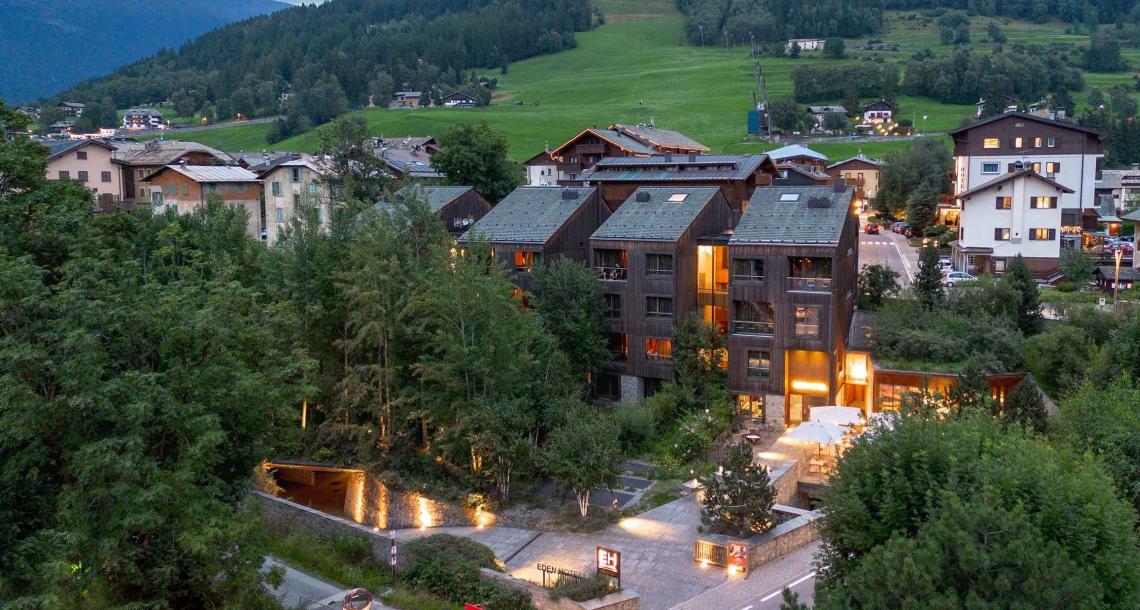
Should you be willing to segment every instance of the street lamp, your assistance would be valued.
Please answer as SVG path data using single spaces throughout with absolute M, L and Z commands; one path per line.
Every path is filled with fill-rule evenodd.
M 1119 278 L 1120 266 L 1123 254 L 1123 248 L 1117 248 L 1114 253 L 1115 265 L 1115 274 L 1113 290 L 1113 312 L 1119 312 L 1118 302 Z

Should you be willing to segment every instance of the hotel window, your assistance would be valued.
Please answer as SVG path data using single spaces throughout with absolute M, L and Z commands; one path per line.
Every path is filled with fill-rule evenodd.
M 607 338 L 609 350 L 612 356 L 615 360 L 622 361 L 626 360 L 628 356 L 628 338 L 626 334 L 622 333 L 608 333 Z
M 1046 174 L 1054 174 L 1060 171 L 1060 162 L 1046 162 Z
M 1057 197 L 1034 196 L 1030 198 L 1030 208 L 1035 209 L 1053 209 L 1057 207 Z
M 733 279 L 744 281 L 760 281 L 764 279 L 764 263 L 763 259 L 733 259 L 732 264 Z
M 673 276 L 673 256 L 668 254 L 646 254 L 646 275 L 669 276 Z
M 747 377 L 757 379 L 768 379 L 770 376 L 770 352 L 766 350 L 748 350 L 747 355 Z
M 1031 166 L 1033 171 L 1038 174 L 1041 173 L 1041 163 L 1039 162 L 1034 162 Z
M 673 315 L 673 300 L 669 297 L 660 297 L 650 296 L 646 298 L 646 317 L 653 318 L 671 318 Z
M 281 183 L 276 181 L 272 183 L 272 196 L 281 196 L 282 192 L 281 187 Z
M 988 162 L 982 164 L 981 174 L 997 174 L 1000 169 L 1000 164 L 995 162 L 994 163 Z
M 994 228 L 994 241 L 1009 241 L 1010 237 L 1010 228 Z
M 88 156 L 86 151 L 77 151 L 76 156 L 77 160 L 87 160 Z
M 516 271 L 525 272 L 532 272 L 534 265 L 541 262 L 541 253 L 522 251 L 514 251 L 514 262 Z
M 1042 145 L 1042 138 L 1040 137 L 1035 137 L 1034 140 L 1033 147 L 1036 148 L 1040 148 Z
M 648 360 L 672 360 L 672 343 L 670 339 L 656 338 L 646 338 L 644 343 L 645 345 L 645 355 Z
M 275 218 L 277 222 L 284 222 L 284 208 L 280 207 L 277 207 L 276 210 Z
M 605 309 L 603 313 L 605 318 L 613 319 L 621 317 L 621 294 L 610 294 L 608 293 L 603 295 L 605 300 Z
M 1035 241 L 1051 241 L 1056 239 L 1056 229 L 1052 228 L 1031 228 L 1029 232 L 1029 239 Z
M 1022 148 L 1024 145 L 1024 139 L 1021 137 L 1016 137 L 1013 139 L 1014 143 L 1014 147 L 1017 148 Z
M 83 170 L 79 170 L 77 173 L 77 178 L 79 182 L 86 183 L 89 177 L 87 171 Z
M 814 338 L 818 338 L 820 334 L 820 308 L 816 306 L 797 306 L 795 309 L 795 322 L 794 331 L 796 337 Z
M 983 147 L 986 149 L 998 149 L 1000 146 L 1000 138 L 985 138 L 983 141 Z
M 734 301 L 734 314 L 732 324 L 732 333 L 737 334 L 774 334 L 775 318 L 773 303 L 762 301 Z
M 110 183 L 112 180 L 112 176 L 111 172 L 107 171 L 102 171 L 100 176 L 101 182 L 106 183 Z
M 1007 210 L 1011 209 L 1012 205 L 1012 196 L 1000 196 L 996 198 L 996 209 L 1003 210 Z
M 1046 142 L 1046 146 L 1050 148 L 1052 148 L 1056 146 L 1057 142 L 1057 138 L 1051 136 L 1047 138 Z

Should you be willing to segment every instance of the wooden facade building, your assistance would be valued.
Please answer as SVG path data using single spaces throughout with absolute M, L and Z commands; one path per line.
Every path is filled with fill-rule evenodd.
M 471 186 L 445 186 L 413 184 L 400 189 L 396 194 L 397 199 L 417 198 L 425 201 L 433 212 L 442 220 L 444 227 L 448 232 L 457 237 L 465 233 L 492 209 L 491 203 Z M 383 209 L 391 209 L 393 202 L 379 202 L 376 207 Z

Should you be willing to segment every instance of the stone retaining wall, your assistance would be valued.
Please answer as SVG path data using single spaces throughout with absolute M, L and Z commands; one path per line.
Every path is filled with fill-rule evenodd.
M 640 610 L 640 597 L 636 592 L 625 590 L 610 594 L 598 599 L 581 602 L 576 602 L 567 598 L 552 600 L 549 595 L 548 590 L 537 584 L 486 568 L 482 568 L 481 572 L 484 577 L 495 580 L 500 583 L 530 593 L 532 600 L 532 605 L 538 610 Z
M 717 534 L 705 534 L 698 537 L 698 544 L 694 546 L 694 560 L 700 559 L 695 555 L 701 542 L 727 547 L 731 542 L 744 543 L 748 548 L 748 569 L 753 570 L 766 563 L 784 556 L 820 538 L 816 521 L 822 515 L 817 511 L 808 511 L 794 507 L 776 504 L 772 507 L 774 512 L 793 516 L 763 533 L 745 539 Z
M 432 499 L 420 493 L 393 490 L 373 476 L 361 472 L 355 474 L 348 484 L 345 496 L 344 513 L 356 522 L 383 530 L 426 527 L 488 525 L 494 524 L 494 515 L 488 512 L 460 507 L 453 504 Z
M 383 560 L 388 557 L 390 542 L 387 536 L 373 531 L 369 528 L 346 519 L 298 504 L 257 490 L 254 494 L 260 501 L 266 526 L 279 531 L 287 531 L 298 527 L 323 537 L 334 538 L 345 536 L 366 536 L 371 542 L 374 556 Z

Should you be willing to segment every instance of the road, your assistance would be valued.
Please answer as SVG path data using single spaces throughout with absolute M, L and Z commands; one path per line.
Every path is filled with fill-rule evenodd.
M 785 556 L 763 565 L 746 577 L 732 577 L 724 583 L 673 607 L 672 610 L 779 610 L 782 600 L 782 591 L 786 587 L 797 593 L 801 601 L 811 604 L 815 585 L 813 559 L 821 543 L 815 542 L 794 551 Z
M 860 228 L 860 239 L 858 268 L 868 265 L 878 264 L 885 265 L 899 273 L 899 282 L 902 287 L 908 287 L 914 274 L 917 270 L 917 254 L 904 237 L 898 234 L 893 233 L 884 228 L 879 235 L 866 235 Z

